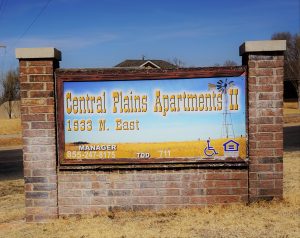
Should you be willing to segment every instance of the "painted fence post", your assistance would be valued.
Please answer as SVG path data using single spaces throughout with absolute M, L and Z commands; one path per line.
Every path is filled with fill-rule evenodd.
M 274 198 L 282 198 L 283 194 L 283 100 L 284 52 L 286 48 L 286 42 L 283 40 L 271 41 L 246 41 L 240 48 L 240 54 L 243 58 L 243 64 L 248 66 L 248 120 L 249 152 L 250 165 L 249 166 L 249 198 L 250 202 L 261 200 L 270 200 Z
M 26 220 L 28 222 L 42 222 L 46 220 L 58 217 L 57 193 L 56 144 L 55 109 L 54 84 L 54 70 L 59 67 L 59 62 L 61 59 L 61 52 L 53 48 L 20 48 L 16 50 L 16 56 L 19 60 L 20 79 L 21 107 L 22 130 L 23 138 L 23 163 L 24 165 Z

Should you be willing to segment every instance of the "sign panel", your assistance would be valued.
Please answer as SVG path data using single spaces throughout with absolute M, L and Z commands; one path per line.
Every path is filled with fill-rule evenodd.
M 63 90 L 63 128 L 64 134 L 62 156 L 64 161 L 114 161 L 118 162 L 127 161 L 137 162 L 142 161 L 168 161 L 172 158 L 179 160 L 192 160 L 237 158 L 246 159 L 246 154 L 245 75 L 235 77 L 162 79 L 140 80 L 96 81 L 66 81 L 62 82 Z

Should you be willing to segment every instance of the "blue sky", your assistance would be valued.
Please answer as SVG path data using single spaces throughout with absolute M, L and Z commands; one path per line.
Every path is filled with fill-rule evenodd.
M 299 32 L 299 0 L 265 0 L 237 1 L 233 0 L 223 1 L 212 0 L 208 1 L 192 0 L 154 0 L 148 1 L 138 0 L 100 0 L 96 1 L 64 0 L 52 0 L 47 7 L 33 24 L 32 23 L 48 0 L 0 0 L 0 45 L 6 45 L 6 50 L 0 47 L 0 73 L 17 66 L 14 51 L 15 47 L 55 47 L 62 51 L 63 59 L 60 66 L 64 68 L 85 67 L 111 67 L 126 59 L 141 58 L 143 54 L 149 59 L 171 59 L 176 57 L 182 60 L 186 66 L 209 66 L 217 63 L 221 64 L 227 59 L 241 62 L 238 52 L 239 45 L 248 40 L 260 40 L 269 39 L 274 32 L 288 31 L 294 34 Z
M 222 134 L 223 111 L 211 111 L 183 112 L 182 106 L 180 112 L 168 112 L 166 116 L 162 116 L 162 112 L 154 112 L 155 96 L 155 91 L 160 90 L 162 99 L 162 95 L 181 94 L 184 92 L 196 94 L 212 92 L 208 90 L 208 83 L 216 84 L 220 78 L 195 78 L 197 79 L 153 80 L 127 81 L 95 82 L 64 82 L 64 93 L 71 92 L 73 96 L 94 96 L 101 95 L 104 90 L 106 94 L 106 113 L 82 114 L 67 114 L 65 110 L 65 134 L 66 142 L 82 141 L 107 143 L 124 142 L 144 142 L 189 141 L 200 139 L 205 140 L 209 138 L 221 138 Z M 112 91 L 122 92 L 124 96 L 132 91 L 134 95 L 147 95 L 147 113 L 112 113 L 112 106 L 113 102 L 112 95 Z M 245 135 L 246 133 L 245 124 L 245 83 L 244 76 L 230 78 L 234 83 L 234 87 L 239 89 L 238 103 L 239 107 L 239 111 L 231 111 L 233 129 L 236 136 Z M 74 120 L 91 119 L 93 122 L 93 130 L 90 132 L 73 131 L 68 133 L 67 128 L 67 119 Z M 129 131 L 115 131 L 116 124 L 115 121 L 116 117 L 125 120 L 139 120 L 139 130 Z M 98 120 L 105 119 L 109 131 L 98 131 Z M 223 110 L 225 106 L 223 97 Z M 66 97 L 64 98 L 66 109 Z

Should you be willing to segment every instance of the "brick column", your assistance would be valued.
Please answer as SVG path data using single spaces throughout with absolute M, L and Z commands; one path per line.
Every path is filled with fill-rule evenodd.
M 249 172 L 249 201 L 270 200 L 274 198 L 282 198 L 283 194 L 283 74 L 284 58 L 283 54 L 286 48 L 286 42 L 282 40 L 277 41 L 253 41 L 245 42 L 240 48 L 240 53 L 243 57 L 243 64 L 248 66 L 248 125 L 249 147 L 249 157 L 250 161 Z
M 16 56 L 19 60 L 21 99 L 21 113 L 23 141 L 23 160 L 24 168 L 25 190 L 26 222 L 42 222 L 46 220 L 58 217 L 57 194 L 56 148 L 55 106 L 54 89 L 54 70 L 59 67 L 59 60 L 61 60 L 61 53 L 57 50 L 53 48 L 21 48 L 16 50 Z

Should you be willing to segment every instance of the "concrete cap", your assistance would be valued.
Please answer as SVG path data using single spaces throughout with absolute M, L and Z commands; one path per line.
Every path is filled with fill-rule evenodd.
M 267 40 L 263 41 L 247 41 L 240 46 L 239 51 L 240 56 L 241 56 L 246 53 L 257 52 L 268 52 L 285 51 L 286 49 L 286 40 Z
M 61 60 L 61 52 L 55 48 L 16 48 L 15 52 L 16 54 L 16 58 L 19 59 L 55 59 L 59 61 Z

